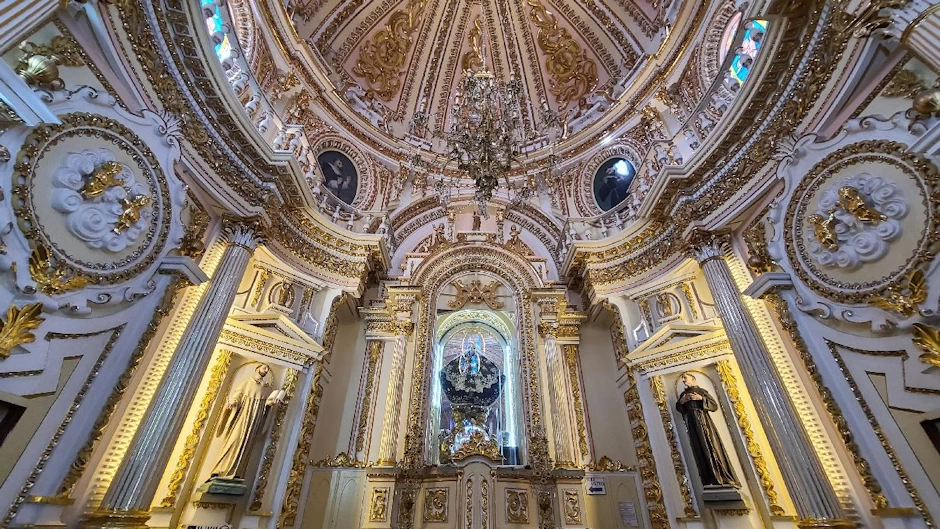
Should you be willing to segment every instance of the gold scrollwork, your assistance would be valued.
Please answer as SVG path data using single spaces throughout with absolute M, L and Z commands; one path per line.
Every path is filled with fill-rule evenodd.
M 745 438 L 747 449 L 751 457 L 766 495 L 771 513 L 775 515 L 784 515 L 784 510 L 780 507 L 777 494 L 765 460 L 762 454 L 760 447 L 757 443 L 743 403 L 740 398 L 736 377 L 728 360 L 720 360 L 716 366 L 720 379 L 731 403 L 740 428 Z
M 913 328 L 914 336 L 912 340 L 914 344 L 921 348 L 925 352 L 919 356 L 919 360 L 923 363 L 935 367 L 940 367 L 940 330 L 928 326 L 920 323 L 914 323 Z
M 455 280 L 453 284 L 457 291 L 456 298 L 452 300 L 448 301 L 448 307 L 454 309 L 460 309 L 468 303 L 485 303 L 490 309 L 497 310 L 504 308 L 504 303 L 500 301 L 496 298 L 496 289 L 500 286 L 500 282 L 495 280 L 484 286 L 481 281 L 475 279 L 470 282 L 469 286 L 464 284 L 459 280 Z
M 554 14 L 550 12 L 540 0 L 528 0 L 531 19 L 538 29 L 537 41 L 542 52 L 546 55 L 545 66 L 549 73 L 551 84 L 551 91 L 559 108 L 564 109 L 572 102 L 583 98 L 597 87 L 598 78 L 596 62 L 587 56 L 586 50 L 582 50 L 581 45 L 574 39 L 566 28 L 560 27 Z
M 483 34 L 482 19 L 479 14 L 474 20 L 468 35 L 469 50 L 463 54 L 461 64 L 463 70 L 468 70 L 475 71 L 482 68 L 484 59 L 482 47 Z
M 369 91 L 383 101 L 391 101 L 400 88 L 402 70 L 412 43 L 412 36 L 418 27 L 418 20 L 424 10 L 426 4 L 425 0 L 410 0 L 406 8 L 393 12 L 384 28 L 375 34 L 371 40 L 366 40 L 360 48 L 358 60 L 353 70 L 354 74 L 365 79 L 369 85 Z
M 0 321 L 0 359 L 8 358 L 14 347 L 27 343 L 34 343 L 35 337 L 32 331 L 36 329 L 44 320 L 41 316 L 42 303 L 27 304 L 21 308 L 11 305 L 6 312 L 6 321 Z
M 497 462 L 502 462 L 502 458 L 499 447 L 495 439 L 491 439 L 482 432 L 475 429 L 471 436 L 452 454 L 452 461 L 459 461 L 474 455 L 478 455 L 483 456 Z
M 448 521 L 448 489 L 444 488 L 430 488 L 425 491 L 425 496 L 423 518 L 424 522 L 434 522 L 436 523 Z
M 369 518 L 370 522 L 387 522 L 388 512 L 389 487 L 376 487 L 373 490 L 370 506 Z
M 508 523 L 529 524 L 528 501 L 528 491 L 524 489 L 509 489 L 507 488 L 505 492 L 506 519 Z
M 582 514 L 580 505 L 578 492 L 574 490 L 564 490 L 564 506 L 565 524 L 582 524 Z
M 281 527 L 291 527 L 295 525 L 297 512 L 303 487 L 309 460 L 309 455 L 324 389 L 320 383 L 323 370 L 323 363 L 318 363 L 315 372 L 312 386 L 304 406 L 304 415 L 297 445 L 294 454 L 280 515 L 277 525 Z M 329 316 L 336 318 L 334 314 L 337 304 L 335 300 Z M 343 296 L 337 296 L 337 300 Z M 326 332 L 324 340 L 326 343 Z

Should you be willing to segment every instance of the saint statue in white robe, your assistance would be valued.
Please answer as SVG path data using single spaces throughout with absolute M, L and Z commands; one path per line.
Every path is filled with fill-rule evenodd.
M 263 434 L 269 409 L 280 403 L 284 396 L 284 390 L 275 390 L 273 377 L 267 364 L 259 364 L 252 375 L 241 382 L 232 393 L 229 398 L 216 432 L 216 437 L 223 437 L 220 456 L 211 473 L 212 478 L 244 479 L 253 447 Z

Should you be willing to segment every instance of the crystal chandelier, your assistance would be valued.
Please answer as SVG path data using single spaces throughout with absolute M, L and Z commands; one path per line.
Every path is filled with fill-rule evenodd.
M 500 179 L 505 179 L 520 154 L 522 143 L 525 137 L 522 125 L 520 98 L 522 84 L 512 76 L 508 82 L 499 81 L 485 66 L 479 71 L 465 70 L 451 105 L 451 125 L 446 136 L 449 158 L 457 163 L 458 170 L 466 172 L 476 185 L 475 198 L 482 209 L 498 187 Z

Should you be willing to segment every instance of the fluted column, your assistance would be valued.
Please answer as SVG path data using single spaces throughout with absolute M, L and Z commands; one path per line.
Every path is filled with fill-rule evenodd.
M 405 356 L 408 332 L 403 329 L 402 333 L 397 336 L 392 355 L 392 362 L 385 405 L 378 460 L 378 466 L 394 466 L 396 462 L 400 417 L 400 413 L 403 390 L 402 386 L 404 377 Z
M 701 266 L 729 341 L 767 437 L 801 521 L 800 527 L 854 527 L 845 519 L 841 506 L 808 435 L 803 426 L 757 327 L 742 300 L 724 256 L 724 250 L 728 242 L 726 236 L 712 233 L 697 232 L 692 235 L 691 247 L 693 256 Z
M 574 448 L 570 415 L 568 411 L 568 395 L 565 385 L 566 369 L 562 351 L 553 331 L 543 331 L 545 335 L 545 351 L 546 365 L 549 381 L 549 395 L 554 445 L 555 462 L 557 466 L 573 466 L 575 461 Z
M 102 502 L 101 511 L 146 513 L 149 508 L 185 419 L 211 357 L 252 254 L 258 243 L 259 236 L 254 225 L 241 223 L 224 226 L 224 238 L 228 244 L 210 284 L 200 301 L 179 343 L 154 397 Z M 102 523 L 101 526 L 136 526 L 138 522 L 118 523 Z

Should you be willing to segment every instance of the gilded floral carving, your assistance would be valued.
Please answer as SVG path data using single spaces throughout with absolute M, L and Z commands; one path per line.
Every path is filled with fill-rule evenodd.
M 448 521 L 448 489 L 444 488 L 428 488 L 425 493 L 423 520 L 426 522 L 433 522 L 442 523 Z
M 530 18 L 538 29 L 537 41 L 540 49 L 545 55 L 545 68 L 549 74 L 551 91 L 559 108 L 564 109 L 572 102 L 583 98 L 595 89 L 598 83 L 597 66 L 594 60 L 590 58 L 566 28 L 559 26 L 557 19 L 540 0 L 528 0 Z
M 406 7 L 392 13 L 385 26 L 370 39 L 364 42 L 360 48 L 358 60 L 353 70 L 354 74 L 367 80 L 370 92 L 383 101 L 391 101 L 401 88 L 403 69 L 413 42 L 413 35 L 419 26 L 419 19 L 423 12 L 426 4 L 426 0 L 409 0 Z

